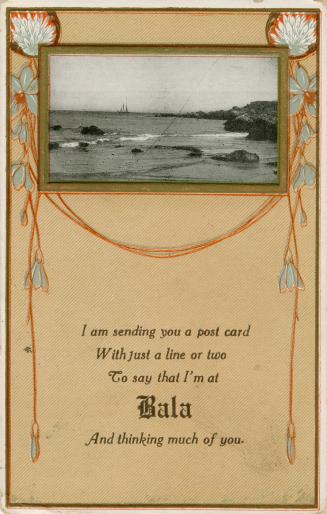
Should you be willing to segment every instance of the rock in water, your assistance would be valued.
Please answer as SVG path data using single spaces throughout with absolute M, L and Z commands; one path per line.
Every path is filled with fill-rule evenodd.
M 130 151 L 133 153 L 141 153 L 144 151 L 139 148 L 134 148 Z
M 200 149 L 196 148 L 195 148 L 187 155 L 190 157 L 201 157 L 202 155 L 202 151 Z
M 188 151 L 194 155 L 202 155 L 202 150 L 197 147 L 196 147 L 189 145 L 158 145 L 160 144 L 152 146 L 155 149 L 160 149 L 177 150 Z
M 96 126 L 94 125 L 90 125 L 92 126 L 83 127 L 81 128 L 81 132 L 82 134 L 95 135 L 104 135 L 104 131 Z
M 51 129 L 55 131 L 58 131 L 62 129 L 62 126 L 58 124 L 56 125 L 51 126 Z
M 82 151 L 87 152 L 89 151 L 89 143 L 87 142 L 83 142 L 83 141 L 78 143 L 78 149 Z
M 59 148 L 59 143 L 57 142 L 50 142 L 49 145 L 49 150 L 55 150 Z
M 260 160 L 258 155 L 256 153 L 252 153 L 245 150 L 237 150 L 230 153 L 228 153 L 218 154 L 212 157 L 212 159 L 222 161 L 234 162 L 249 163 L 257 162 Z

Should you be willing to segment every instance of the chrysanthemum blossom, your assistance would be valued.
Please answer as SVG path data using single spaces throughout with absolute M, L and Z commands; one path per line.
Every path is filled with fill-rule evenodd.
M 268 31 L 268 37 L 271 43 L 276 46 L 285 46 L 289 47 L 289 54 L 293 57 L 299 57 L 308 53 L 316 43 L 317 37 L 317 17 L 311 14 L 299 13 L 281 13 L 271 25 Z
M 55 16 L 46 12 L 32 12 L 15 12 L 11 14 L 11 34 L 13 43 L 17 46 L 20 51 L 29 56 L 37 56 L 39 51 L 38 47 L 40 44 L 51 45 L 57 41 L 59 34 Z

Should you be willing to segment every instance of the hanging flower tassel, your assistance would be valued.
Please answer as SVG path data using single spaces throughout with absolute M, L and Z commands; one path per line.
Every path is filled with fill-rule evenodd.
M 25 280 L 25 288 L 29 288 L 31 284 L 34 289 L 41 289 L 47 293 L 49 285 L 48 282 L 48 278 L 44 267 L 43 260 L 43 256 L 41 251 L 38 248 L 35 254 L 35 258 L 31 270 L 27 274 Z
M 35 420 L 32 425 L 31 434 L 31 458 L 33 463 L 36 463 L 40 455 L 40 451 L 39 434 L 40 436 L 38 423 Z
M 20 222 L 23 227 L 26 227 L 28 224 L 28 216 L 26 211 L 26 207 L 24 207 L 20 214 Z
M 306 227 L 307 225 L 307 217 L 306 212 L 302 209 L 301 209 L 299 217 L 300 224 L 302 228 Z
M 304 290 L 304 284 L 300 274 L 294 264 L 292 255 L 289 253 L 285 260 L 283 268 L 280 274 L 279 281 L 279 286 L 280 292 L 284 292 L 284 291 L 288 290 L 292 292 L 295 289 Z
M 288 426 L 287 435 L 287 453 L 288 459 L 290 464 L 294 464 L 295 460 L 295 439 L 296 435 L 295 431 L 295 427 L 292 421 L 290 421 Z

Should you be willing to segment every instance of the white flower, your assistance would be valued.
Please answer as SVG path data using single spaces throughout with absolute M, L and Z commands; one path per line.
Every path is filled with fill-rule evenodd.
M 301 56 L 307 53 L 312 46 L 316 44 L 317 32 L 317 17 L 312 15 L 301 13 L 282 13 L 272 24 L 268 32 L 271 43 L 278 47 L 280 45 L 289 47 L 290 56 Z
M 58 27 L 54 15 L 44 12 L 25 12 L 14 12 L 11 16 L 11 33 L 13 42 L 16 44 L 23 53 L 29 56 L 38 56 L 38 45 L 43 44 L 50 45 L 55 43 L 59 35 L 58 32 Z

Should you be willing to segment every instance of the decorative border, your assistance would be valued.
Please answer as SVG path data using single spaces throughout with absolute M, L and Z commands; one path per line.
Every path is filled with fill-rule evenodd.
M 33 290 L 40 289 L 48 292 L 48 279 L 44 266 L 44 258 L 41 248 L 40 233 L 38 225 L 38 210 L 41 196 L 46 197 L 53 205 L 74 222 L 97 237 L 124 250 L 148 257 L 163 258 L 177 257 L 197 252 L 216 244 L 243 231 L 266 215 L 283 197 L 271 198 L 263 203 L 259 210 L 241 225 L 209 241 L 177 248 L 156 248 L 132 246 L 108 238 L 91 227 L 74 212 L 60 194 L 52 195 L 47 193 L 41 194 L 37 189 L 38 154 L 35 139 L 37 120 L 37 112 L 33 112 L 34 102 L 30 97 L 36 94 L 34 81 L 38 77 L 33 75 L 29 83 L 30 73 L 24 66 L 16 80 L 20 83 L 19 89 L 14 79 L 13 91 L 18 95 L 22 93 L 25 97 L 23 110 L 26 117 L 18 122 L 20 128 L 14 127 L 13 136 L 17 138 L 24 149 L 22 162 L 11 163 L 13 189 L 26 189 L 26 199 L 21 214 L 21 224 L 31 228 L 29 268 L 26 275 L 25 286 L 30 290 L 29 313 L 28 320 L 31 329 L 34 381 L 34 413 L 31 431 L 31 460 L 36 463 L 40 456 L 40 428 L 37 420 L 36 407 L 36 360 L 35 331 L 33 317 Z M 295 460 L 295 441 L 296 435 L 293 414 L 293 385 L 296 327 L 299 320 L 298 314 L 299 292 L 305 288 L 299 269 L 299 254 L 297 240 L 297 226 L 305 228 L 307 219 L 301 194 L 304 187 L 314 188 L 315 184 L 316 167 L 314 163 L 308 161 L 306 157 L 306 146 L 319 131 L 319 118 L 316 126 L 314 119 L 317 115 L 317 78 L 309 76 L 306 69 L 299 61 L 307 54 L 293 56 L 290 65 L 290 113 L 295 135 L 295 140 L 290 152 L 290 168 L 288 198 L 290 217 L 290 226 L 283 258 L 283 265 L 279 280 L 280 292 L 288 290 L 294 294 L 294 305 L 292 321 L 290 368 L 289 422 L 287 430 L 287 456 L 291 465 Z M 279 14 L 283 17 L 311 18 L 316 15 L 316 39 L 319 31 L 319 11 L 297 12 L 290 10 Z M 318 436 L 319 432 L 316 395 L 316 491 L 318 492 Z M 318 337 L 319 302 L 316 295 L 316 337 Z M 309 508 L 318 506 L 318 495 L 314 506 L 286 505 L 285 508 Z M 140 507 L 177 507 L 182 505 L 169 505 L 165 504 L 151 505 L 138 505 Z M 233 505 L 217 505 L 222 508 L 237 507 L 253 507 L 253 505 Z M 269 19 L 267 26 L 268 42 L 272 43 L 269 27 L 274 26 Z M 285 506 L 277 505 L 258 505 L 257 508 L 280 508 Z M 64 504 L 63 506 L 98 506 L 85 504 Z M 319 293 L 319 276 L 316 272 L 316 286 Z M 319 255 L 317 251 L 316 264 L 319 271 Z M 214 505 L 196 505 L 192 507 L 213 507 Z M 34 58 L 29 64 L 33 74 Z M 317 50 L 310 43 L 310 53 Z M 317 216 L 317 233 L 319 234 L 319 216 Z M 107 507 L 121 507 L 121 504 L 113 505 Z M 7 406 L 10 397 L 7 390 Z M 319 190 L 316 198 L 319 203 Z M 255 11 L 273 11 L 265 9 Z M 299 213 L 298 224 L 296 218 Z M 316 350 L 316 363 L 318 358 Z M 9 292 L 9 282 L 7 286 Z

